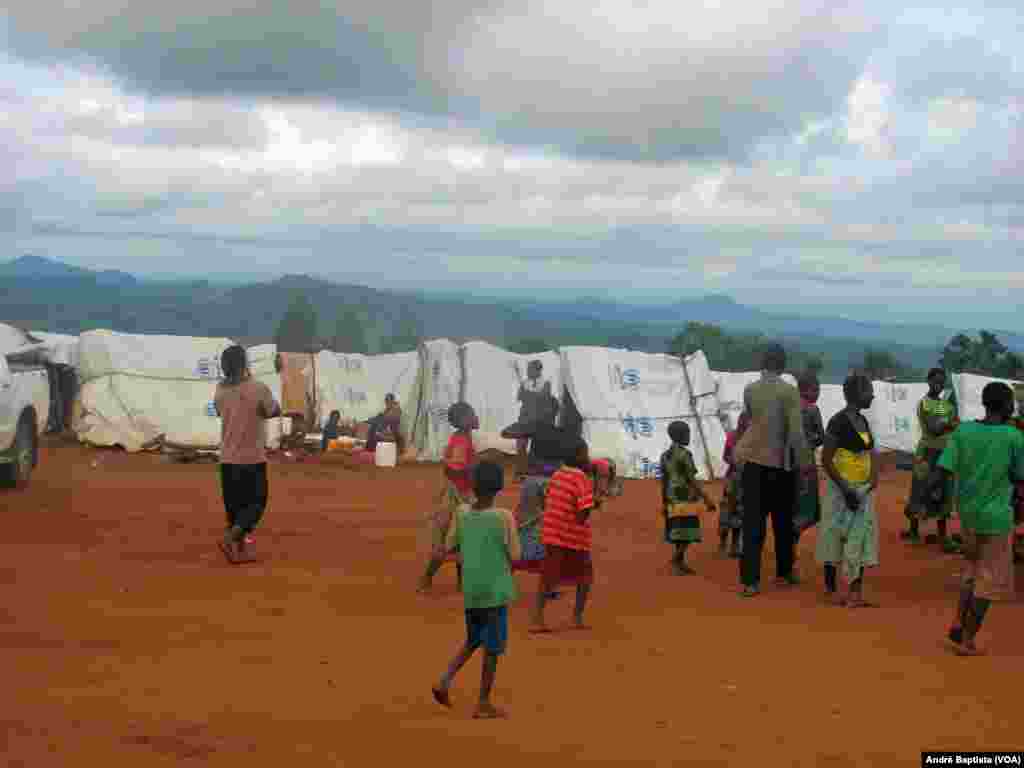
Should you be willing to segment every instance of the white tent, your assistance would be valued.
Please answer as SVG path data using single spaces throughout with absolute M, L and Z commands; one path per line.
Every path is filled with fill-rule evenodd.
M 247 348 L 246 353 L 247 361 L 253 378 L 268 386 L 276 401 L 280 404 L 282 396 L 282 387 L 280 374 L 276 371 L 275 362 L 277 351 L 276 345 L 268 344 Z M 273 448 L 279 447 L 282 436 L 290 434 L 291 430 L 291 419 L 287 417 L 278 417 L 267 422 L 267 446 Z
M 46 361 L 56 364 L 77 367 L 79 360 L 78 352 L 79 338 L 74 336 L 32 331 L 27 332 L 13 326 L 0 323 L 0 354 L 19 352 L 39 351 Z
M 10 325 L 0 323 L 0 354 L 6 354 L 24 349 L 33 343 L 29 335 L 20 329 Z
M 79 364 L 79 337 L 65 334 L 55 334 L 46 332 L 30 331 L 31 336 L 39 340 L 46 351 L 48 360 L 54 364 L 71 366 L 77 368 Z
M 953 381 L 958 401 L 959 417 L 961 421 L 984 419 L 985 411 L 982 402 L 982 391 L 988 383 L 1000 381 L 1013 388 L 1018 382 L 1014 380 L 993 378 L 967 373 L 963 374 L 954 374 Z
M 713 377 L 716 383 L 716 390 L 719 408 L 730 430 L 737 427 L 739 416 L 744 406 L 743 397 L 746 386 L 760 379 L 761 372 L 712 372 Z M 796 381 L 790 374 L 784 374 L 783 379 L 796 387 Z
M 79 338 L 79 372 L 81 386 L 75 430 L 83 442 L 105 446 L 120 445 L 129 451 L 137 451 L 161 434 L 167 442 L 188 447 L 216 447 L 220 441 L 220 423 L 212 404 L 216 383 L 221 375 L 219 362 L 222 351 L 233 343 L 228 339 L 121 334 L 108 331 L 89 331 Z
M 448 409 L 461 398 L 462 374 L 461 356 L 458 345 L 445 338 L 421 343 L 418 353 L 420 359 L 417 403 L 418 407 L 413 426 L 413 443 L 421 461 L 437 461 L 441 459 L 452 432 L 447 416 Z
M 333 410 L 339 410 L 344 420 L 364 421 L 383 411 L 385 394 L 391 393 L 395 395 L 402 409 L 402 433 L 408 436 L 415 420 L 418 398 L 420 355 L 414 352 L 374 355 L 321 352 L 317 357 L 316 381 L 318 414 L 322 424 Z
M 660 456 L 670 445 L 666 426 L 675 419 L 685 421 L 691 426 L 691 449 L 702 477 L 707 477 L 709 465 L 717 478 L 725 472 L 721 460 L 725 434 L 719 416 L 715 381 L 702 352 L 687 357 L 685 371 L 680 358 L 624 350 L 589 347 L 567 347 L 560 350 L 565 386 L 583 420 L 583 434 L 590 446 L 592 456 L 613 458 L 625 478 L 650 478 L 658 476 Z
M 515 454 L 515 441 L 500 438 L 501 430 L 517 421 L 520 413 L 520 404 L 517 398 L 519 387 L 519 374 L 525 379 L 527 364 L 535 359 L 543 364 L 543 377 L 550 382 L 553 395 L 559 399 L 562 391 L 561 360 L 557 352 L 552 351 L 531 355 L 519 355 L 481 341 L 471 341 L 462 346 L 462 368 L 464 372 L 463 397 L 474 408 L 480 421 L 480 429 L 474 433 L 474 441 L 478 450 L 497 450 L 510 454 Z

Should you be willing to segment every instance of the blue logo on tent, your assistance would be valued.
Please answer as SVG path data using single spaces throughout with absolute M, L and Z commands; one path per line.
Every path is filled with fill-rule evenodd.
M 218 415 L 215 403 L 214 401 L 210 401 L 207 405 L 206 410 L 208 416 L 213 417 L 217 417 Z
M 622 416 L 621 419 L 624 431 L 635 439 L 641 437 L 648 438 L 654 435 L 654 423 L 652 419 L 648 417 L 635 417 L 631 415 Z
M 623 371 L 621 377 L 623 389 L 634 389 L 638 387 L 640 383 L 640 372 L 635 369 L 628 369 Z

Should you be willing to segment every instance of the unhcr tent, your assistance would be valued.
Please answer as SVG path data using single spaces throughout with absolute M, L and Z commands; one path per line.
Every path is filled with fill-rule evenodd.
M 459 346 L 447 339 L 423 342 L 419 348 L 419 372 L 417 390 L 417 412 L 413 422 L 411 441 L 421 461 L 439 461 L 443 456 L 444 450 L 453 431 L 449 424 L 447 416 L 448 409 L 462 397 L 463 381 L 462 377 L 463 371 Z
M 324 351 L 317 355 L 317 407 L 319 424 L 323 425 L 332 410 L 339 410 L 344 421 L 350 419 L 363 422 L 382 412 L 386 394 L 391 393 L 395 395 L 402 409 L 401 432 L 408 437 L 415 421 L 418 398 L 420 356 L 418 352 L 376 355 L 344 354 Z
M 1020 382 L 1008 379 L 992 378 L 974 374 L 954 374 L 953 383 L 959 407 L 959 417 L 961 421 L 983 419 L 985 415 L 984 407 L 982 403 L 982 391 L 987 384 L 998 381 L 1005 383 L 1012 388 Z
M 79 350 L 79 374 L 82 383 L 75 429 L 81 441 L 100 446 L 119 445 L 129 451 L 136 451 L 162 435 L 169 444 L 195 448 L 216 447 L 220 441 L 220 422 L 212 405 L 216 382 L 221 378 L 220 355 L 233 342 L 229 339 L 121 334 L 100 330 L 81 334 Z
M 481 341 L 471 341 L 462 346 L 463 398 L 474 408 L 480 421 L 480 429 L 473 435 L 477 450 L 498 450 L 508 454 L 515 454 L 515 441 L 500 438 L 501 431 L 518 420 L 520 412 L 518 397 L 520 376 L 525 380 L 527 365 L 535 359 L 543 364 L 543 378 L 550 382 L 553 396 L 559 400 L 562 392 L 561 361 L 559 354 L 553 351 L 532 355 L 519 355 Z
M 659 476 L 659 457 L 670 445 L 666 426 L 675 419 L 684 421 L 691 427 L 691 449 L 701 477 L 721 477 L 724 472 L 721 458 L 726 434 L 719 418 L 715 379 L 702 352 L 686 357 L 685 364 L 677 357 L 594 347 L 567 347 L 560 350 L 565 387 L 582 419 L 583 435 L 590 445 L 592 456 L 612 458 L 625 478 L 653 478 Z

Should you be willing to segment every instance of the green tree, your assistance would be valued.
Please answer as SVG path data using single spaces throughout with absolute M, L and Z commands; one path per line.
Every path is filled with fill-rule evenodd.
M 820 355 L 807 355 L 803 368 L 808 372 L 820 377 L 825 367 L 825 361 Z
M 976 339 L 962 333 L 956 335 L 947 343 L 942 352 L 941 365 L 948 370 L 1005 378 L 1017 378 L 1024 373 L 1024 361 L 1019 354 L 1009 351 L 994 333 L 982 329 Z
M 366 318 L 362 311 L 353 307 L 345 307 L 339 313 L 336 320 L 334 334 L 330 341 L 330 347 L 334 352 L 356 354 L 368 354 L 369 350 L 366 335 Z
M 422 338 L 422 327 L 416 314 L 409 308 L 403 307 L 391 335 L 385 338 L 382 343 L 382 352 L 387 353 L 394 353 L 416 350 Z
M 871 379 L 885 380 L 898 376 L 904 367 L 891 352 L 886 350 L 866 349 L 862 367 L 862 372 Z
M 757 370 L 761 364 L 759 352 L 764 342 L 763 336 L 755 335 L 730 335 L 716 325 L 690 321 L 681 332 L 668 343 L 668 353 L 675 356 L 691 354 L 699 350 L 703 351 L 712 369 L 722 371 L 744 371 Z
M 317 339 L 318 320 L 315 308 L 303 293 L 298 293 L 293 298 L 279 324 L 274 340 L 280 352 L 297 353 L 307 353 L 315 351 Z
M 539 354 L 551 350 L 552 346 L 542 339 L 536 338 L 522 338 L 510 345 L 509 351 L 518 354 Z
M 941 367 L 947 370 L 961 372 L 970 370 L 973 366 L 974 342 L 968 335 L 961 333 L 953 337 L 943 348 L 941 359 Z

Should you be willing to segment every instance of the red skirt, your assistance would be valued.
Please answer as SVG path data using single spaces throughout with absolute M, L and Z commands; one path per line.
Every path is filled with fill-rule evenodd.
M 542 587 L 545 591 L 553 591 L 562 585 L 591 585 L 593 581 L 593 571 L 591 555 L 589 551 L 577 550 L 555 546 L 547 545 L 541 571 Z

